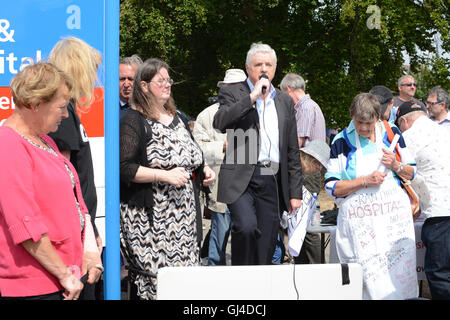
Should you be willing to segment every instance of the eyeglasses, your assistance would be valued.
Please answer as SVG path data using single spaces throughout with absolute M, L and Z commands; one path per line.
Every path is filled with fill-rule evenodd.
M 167 79 L 161 79 L 157 81 L 149 81 L 155 83 L 156 83 L 157 86 L 161 87 L 167 84 L 172 85 L 173 85 L 174 81 L 173 79 L 169 78 Z
M 434 105 L 442 103 L 444 101 L 437 101 L 433 102 L 429 101 L 426 101 L 427 105 L 429 105 L 434 106 Z
M 401 84 L 401 86 L 415 86 L 416 88 L 417 84 L 415 83 L 409 82 L 407 83 Z

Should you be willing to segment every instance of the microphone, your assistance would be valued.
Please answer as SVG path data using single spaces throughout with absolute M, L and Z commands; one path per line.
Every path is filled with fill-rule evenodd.
M 266 86 L 263 86 L 261 92 L 262 90 L 262 95 L 265 95 L 267 87 L 266 89 Z M 263 74 L 258 78 L 261 79 L 263 78 L 268 79 L 268 76 L 265 74 Z

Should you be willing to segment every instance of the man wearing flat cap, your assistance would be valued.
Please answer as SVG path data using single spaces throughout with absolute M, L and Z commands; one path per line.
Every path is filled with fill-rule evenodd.
M 397 112 L 396 124 L 402 132 L 407 147 L 415 159 L 417 167 L 417 175 L 412 181 L 413 188 L 418 193 L 422 215 L 425 219 L 421 233 L 421 238 L 426 248 L 424 267 L 426 276 L 429 284 L 432 300 L 450 300 L 450 267 L 449 263 L 450 257 L 450 201 L 448 194 L 448 189 L 450 185 L 450 167 L 448 163 L 450 156 L 450 141 L 448 137 L 447 130 L 436 122 L 428 118 L 426 108 L 414 102 L 405 102 L 399 108 Z

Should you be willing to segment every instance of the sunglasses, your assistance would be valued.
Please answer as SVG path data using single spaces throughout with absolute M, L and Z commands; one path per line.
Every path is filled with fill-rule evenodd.
M 415 83 L 408 82 L 408 83 L 401 84 L 401 86 L 415 86 L 416 88 L 417 84 Z
M 444 101 L 437 101 L 433 102 L 429 101 L 426 101 L 427 105 L 429 105 L 434 106 L 434 105 L 442 103 Z

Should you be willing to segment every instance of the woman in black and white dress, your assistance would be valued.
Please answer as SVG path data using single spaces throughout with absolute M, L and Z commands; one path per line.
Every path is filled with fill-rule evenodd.
M 148 59 L 137 70 L 131 98 L 131 109 L 120 119 L 121 226 L 121 245 L 122 251 L 129 265 L 129 273 L 137 288 L 137 294 L 140 299 L 156 299 L 156 277 L 159 268 L 167 266 L 193 266 L 199 264 L 199 248 L 198 244 L 202 237 L 200 205 L 198 199 L 200 188 L 211 184 L 214 179 L 214 172 L 204 164 L 202 152 L 194 140 L 186 123 L 177 116 L 175 104 L 171 96 L 171 86 L 174 82 L 169 76 L 169 66 L 159 59 Z

